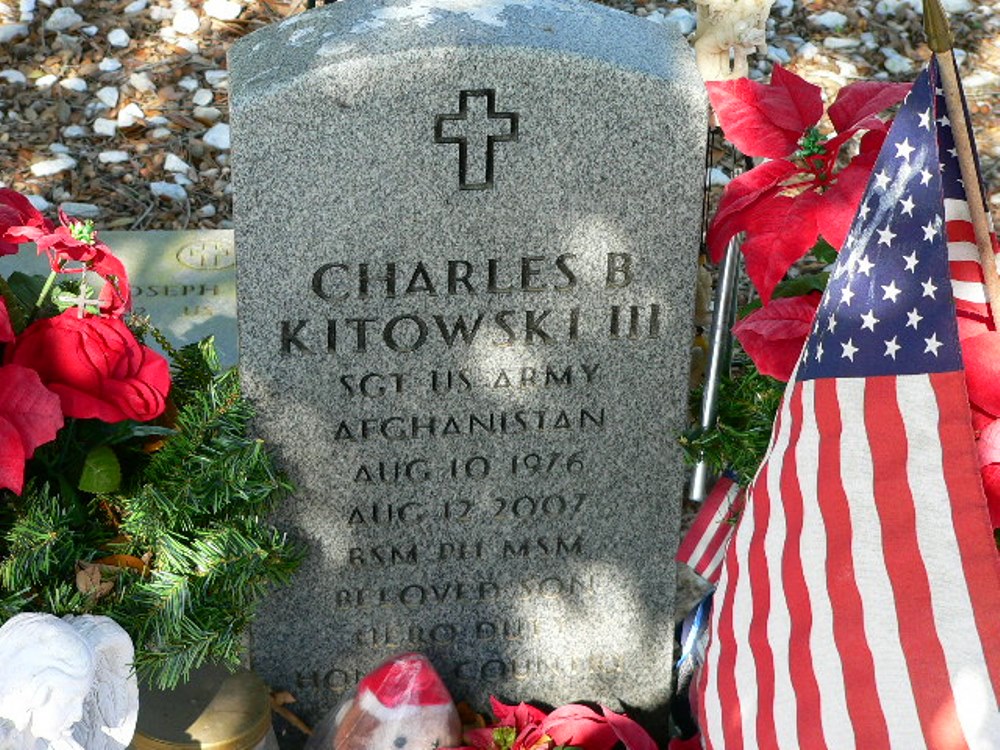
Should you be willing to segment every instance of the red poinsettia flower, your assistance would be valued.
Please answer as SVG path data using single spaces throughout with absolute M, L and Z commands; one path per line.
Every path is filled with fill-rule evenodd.
M 789 381 L 811 328 L 822 294 L 816 291 L 805 295 L 775 299 L 753 312 L 733 326 L 733 333 L 746 353 L 750 356 L 759 372 L 785 382 Z
M 53 440 L 64 423 L 59 397 L 44 386 L 38 374 L 32 369 L 14 364 L 0 367 L 0 488 L 7 488 L 19 495 L 23 488 L 25 462 L 33 455 L 36 448 Z
M 628 750 L 656 750 L 656 745 L 644 729 L 627 717 L 600 706 L 600 713 L 589 707 L 577 704 L 564 705 L 547 714 L 543 711 L 528 704 L 507 705 L 491 697 L 491 704 L 496 720 L 494 726 L 466 731 L 466 741 L 477 750 L 549 750 L 561 746 L 580 748 L 584 750 L 610 750 L 621 741 Z
M 4 188 L 0 190 L 0 256 L 18 253 L 18 245 L 35 239 L 30 235 L 36 232 L 43 234 L 52 231 L 52 225 L 30 202 L 26 197 L 12 190 Z
M 719 261 L 730 238 L 742 230 L 747 234 L 742 246 L 748 274 L 766 304 L 790 266 L 805 255 L 821 238 L 837 249 L 843 243 L 889 125 L 875 115 L 904 98 L 910 84 L 860 82 L 842 88 L 827 113 L 836 133 L 826 137 L 816 128 L 823 115 L 822 89 L 776 65 L 769 85 L 743 79 L 707 82 L 709 97 L 726 137 L 745 154 L 772 159 L 732 180 L 725 189 L 706 241 L 713 259 Z M 861 131 L 868 131 L 860 144 L 860 151 L 843 170 L 836 167 L 842 146 Z
M 0 296 L 0 343 L 7 343 L 14 340 L 15 334 L 4 299 Z

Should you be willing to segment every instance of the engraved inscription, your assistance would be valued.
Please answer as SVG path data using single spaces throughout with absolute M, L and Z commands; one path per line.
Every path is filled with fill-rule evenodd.
M 518 128 L 519 114 L 515 112 L 496 112 L 496 93 L 494 89 L 478 89 L 459 91 L 459 109 L 457 113 L 436 115 L 433 141 L 440 144 L 457 144 L 459 148 L 459 185 L 461 190 L 484 190 L 494 188 L 494 148 L 496 143 L 517 141 L 519 136 Z

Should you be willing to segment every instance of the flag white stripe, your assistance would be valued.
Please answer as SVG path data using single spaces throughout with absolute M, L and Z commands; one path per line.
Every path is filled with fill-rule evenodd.
M 978 247 L 973 243 L 961 241 L 948 242 L 948 258 L 950 262 L 965 261 L 979 263 L 979 258 Z
M 727 492 L 725 497 L 715 511 L 704 533 L 699 540 L 689 558 L 690 565 L 696 565 L 707 552 L 717 529 L 725 522 L 730 510 L 733 500 L 741 487 L 734 482 Z
M 703 570 L 702 577 L 711 582 L 717 578 L 732 538 L 730 535 L 717 549 L 713 558 Z
M 751 587 L 751 574 L 742 571 L 736 585 L 732 609 L 735 640 L 737 644 L 735 658 L 735 681 L 741 714 L 743 744 L 745 748 L 757 747 L 756 722 L 760 704 L 757 685 L 756 661 L 760 655 L 751 652 L 749 634 L 749 626 L 753 618 L 753 607 L 754 599 Z M 754 514 L 745 512 L 740 522 L 738 538 L 732 542 L 738 545 L 738 559 L 747 566 L 749 543 L 755 531 Z
M 954 297 L 964 301 L 984 304 L 987 302 L 984 285 L 977 282 L 951 281 Z
M 778 750 L 800 750 L 796 723 L 797 705 L 787 656 L 791 627 L 790 615 L 785 605 L 786 597 L 784 591 L 781 564 L 787 529 L 781 501 L 782 494 L 780 485 L 782 460 L 768 461 L 767 468 L 765 479 L 771 505 L 770 519 L 764 542 L 769 576 L 771 607 L 767 622 L 767 638 L 776 657 L 774 661 L 774 717 Z M 789 444 L 791 431 L 790 400 L 794 388 L 790 387 L 786 391 L 782 405 L 781 430 L 772 444 L 773 457 L 782 457 Z
M 723 748 L 723 734 L 722 723 L 721 692 L 719 682 L 719 656 L 722 649 L 719 643 L 719 623 L 723 608 L 724 594 L 729 583 L 728 566 L 724 565 L 712 602 L 710 635 L 706 652 L 704 668 L 707 672 L 704 688 L 698 695 L 703 704 L 701 710 L 706 726 L 701 727 L 702 733 L 707 737 L 713 738 L 717 748 Z
M 945 221 L 962 220 L 971 222 L 971 217 L 968 204 L 966 200 L 959 199 L 945 198 L 944 203 Z
M 820 690 L 820 718 L 827 747 L 839 750 L 849 750 L 857 745 L 852 723 L 844 718 L 849 717 L 842 664 L 836 645 L 833 623 L 832 601 L 828 593 L 827 564 L 827 533 L 818 498 L 820 443 L 815 407 L 815 380 L 802 383 L 802 426 L 796 449 L 796 463 L 803 504 L 803 527 L 800 542 L 800 552 L 812 615 L 812 627 L 810 633 L 810 648 L 816 680 Z
M 936 396 L 927 375 L 901 376 L 897 382 L 898 398 L 908 445 L 920 446 L 920 451 L 911 451 L 908 456 L 907 473 L 910 486 L 914 488 L 917 544 L 928 571 L 933 614 L 939 640 L 945 645 L 944 653 L 960 723 L 971 750 L 995 750 L 1000 740 L 1000 715 L 997 711 L 990 680 L 980 639 L 968 631 L 969 624 L 976 621 L 964 575 L 964 569 L 951 516 L 949 493 L 944 476 L 943 458 L 937 426 L 938 420 Z
M 862 604 L 866 640 L 871 646 L 876 687 L 884 713 L 892 750 L 922 750 L 927 747 L 923 739 L 902 645 L 898 637 L 899 626 L 894 605 L 894 595 L 883 552 L 881 525 L 874 495 L 873 462 L 869 439 L 865 431 L 865 390 L 867 378 L 841 378 L 836 381 L 842 422 L 845 426 L 841 438 L 841 479 L 850 510 L 851 529 L 864 531 L 852 534 L 852 553 L 856 581 Z M 885 438 L 873 433 L 870 442 Z

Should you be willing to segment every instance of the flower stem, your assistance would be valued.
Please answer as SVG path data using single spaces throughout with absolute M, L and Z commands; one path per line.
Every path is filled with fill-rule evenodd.
M 57 275 L 53 270 L 48 277 L 34 305 L 31 316 L 32 320 L 41 308 L 47 299 L 55 282 Z

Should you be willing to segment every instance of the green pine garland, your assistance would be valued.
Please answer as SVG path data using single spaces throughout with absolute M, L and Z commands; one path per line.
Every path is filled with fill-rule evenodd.
M 111 426 L 91 420 L 74 420 L 55 442 L 36 452 L 31 480 L 20 498 L 5 490 L 0 496 L 0 623 L 20 611 L 44 611 L 56 614 L 100 614 L 112 617 L 130 633 L 136 646 L 135 668 L 141 678 L 162 689 L 184 682 L 191 670 L 208 661 L 238 667 L 244 646 L 241 639 L 262 597 L 272 585 L 287 583 L 302 559 L 302 551 L 269 524 L 265 517 L 292 488 L 275 467 L 261 441 L 247 437 L 252 408 L 241 395 L 237 371 L 220 371 L 211 340 L 170 352 L 175 363 L 172 396 L 178 414 L 169 429 L 125 423 Z M 107 462 L 73 454 L 79 432 L 86 431 L 91 446 L 97 434 L 111 455 Z

